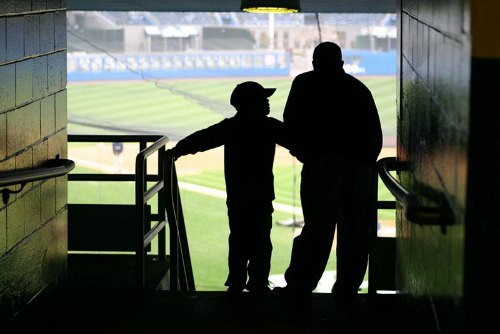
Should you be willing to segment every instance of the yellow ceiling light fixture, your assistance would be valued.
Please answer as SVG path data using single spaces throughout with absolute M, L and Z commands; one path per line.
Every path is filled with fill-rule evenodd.
M 241 0 L 241 10 L 246 12 L 257 13 L 296 13 L 300 12 L 300 0 Z

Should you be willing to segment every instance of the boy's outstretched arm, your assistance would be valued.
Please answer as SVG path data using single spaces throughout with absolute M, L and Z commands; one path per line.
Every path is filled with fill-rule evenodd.
M 172 149 L 167 149 L 165 152 L 165 153 L 168 159 L 168 157 L 169 157 L 175 161 L 179 156 L 175 150 L 173 149 L 175 148 L 170 148 Z
M 223 145 L 225 141 L 226 136 L 228 124 L 226 120 L 224 120 L 218 123 L 201 130 L 196 131 L 178 142 L 174 147 L 166 151 L 167 153 L 171 155 L 174 160 L 184 155 L 193 154 L 211 149 Z

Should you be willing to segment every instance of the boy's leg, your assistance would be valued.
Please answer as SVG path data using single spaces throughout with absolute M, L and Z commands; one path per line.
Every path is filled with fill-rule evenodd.
M 243 227 L 246 223 L 241 214 L 233 211 L 229 215 L 229 222 L 230 232 L 228 240 L 229 247 L 228 254 L 228 267 L 229 271 L 225 286 L 227 286 L 229 291 L 238 292 L 244 290 L 246 285 L 247 277 L 248 248 L 247 243 L 248 236 L 247 236 Z
M 247 286 L 247 289 L 252 292 L 262 292 L 268 290 L 270 267 L 271 269 L 272 244 L 271 240 L 272 216 L 272 204 L 270 204 L 265 207 L 254 209 L 255 214 L 251 215 L 253 221 L 248 230 L 249 234 L 253 238 L 249 244 L 249 257 L 248 274 L 249 278 Z
M 235 232 L 231 231 L 229 237 L 228 266 L 229 271 L 227 279 L 224 285 L 228 287 L 228 290 L 236 292 L 244 290 L 245 288 L 247 277 L 247 262 L 248 256 L 247 256 L 244 243 L 245 243 L 245 239 L 239 231 Z

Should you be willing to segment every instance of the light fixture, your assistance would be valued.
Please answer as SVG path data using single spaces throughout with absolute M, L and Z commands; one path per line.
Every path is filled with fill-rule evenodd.
M 300 0 L 241 0 L 241 10 L 246 12 L 257 13 L 295 13 L 300 12 Z

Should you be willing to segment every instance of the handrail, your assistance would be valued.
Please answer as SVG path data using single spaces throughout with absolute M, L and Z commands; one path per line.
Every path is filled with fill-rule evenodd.
M 154 142 L 158 140 L 164 136 L 160 135 L 97 135 L 75 134 L 68 134 L 68 142 L 92 142 L 90 143 L 99 142 Z
M 136 158 L 136 208 L 138 223 L 137 255 L 138 261 L 138 287 L 144 286 L 145 249 L 158 234 L 158 240 L 159 258 L 165 257 L 165 229 L 168 216 L 168 223 L 170 234 L 170 291 L 194 291 L 195 287 L 184 220 L 179 195 L 177 177 L 171 156 L 166 153 L 165 146 L 169 139 L 165 135 L 139 153 Z M 144 206 L 155 194 L 158 194 L 158 224 L 144 235 L 144 220 L 145 210 Z M 158 169 L 157 182 L 148 188 L 146 181 L 148 177 L 146 165 L 147 157 L 158 151 Z M 177 194 L 176 198 L 172 200 L 172 194 Z
M 166 218 L 164 202 L 165 190 L 163 176 L 163 170 L 164 166 L 163 162 L 165 150 L 165 146 L 170 139 L 164 136 L 157 139 L 154 143 L 147 147 L 142 148 L 136 157 L 135 166 L 135 199 L 137 223 L 136 255 L 137 259 L 137 288 L 143 288 L 145 283 L 146 249 L 154 238 L 158 235 L 158 258 L 163 261 L 166 257 L 166 228 Z M 146 206 L 149 200 L 158 193 L 158 223 L 145 234 L 145 226 Z M 158 154 L 158 179 L 152 186 L 148 188 L 147 158 L 157 152 Z
M 422 206 L 418 198 L 401 185 L 390 173 L 390 171 L 400 171 L 408 169 L 407 163 L 399 161 L 394 157 L 388 157 L 380 159 L 377 163 L 379 175 L 381 179 L 389 190 L 395 197 L 397 201 L 401 203 L 405 211 L 406 218 L 411 221 L 423 225 L 440 225 L 444 234 L 445 232 L 445 226 L 450 225 L 453 221 L 453 216 L 450 209 L 445 206 L 435 207 Z
M 155 142 L 163 137 L 162 135 L 95 135 L 73 134 L 68 134 L 68 142 L 80 142 L 84 143 L 107 142 L 139 143 L 141 151 L 147 148 L 147 143 Z M 69 181 L 115 181 L 119 182 L 128 181 L 135 181 L 137 175 L 133 174 L 98 174 L 81 173 L 77 174 L 69 174 Z M 147 175 L 147 181 L 157 181 L 158 177 L 155 175 Z
M 194 281 L 187 243 L 187 235 L 182 221 L 181 228 L 177 221 L 166 219 L 168 212 L 174 212 L 165 195 L 173 191 L 167 187 L 171 184 L 175 184 L 178 192 L 176 174 L 174 180 L 165 181 L 165 175 L 171 175 L 171 165 L 165 166 L 165 154 L 168 137 L 160 135 L 68 135 L 68 142 L 131 142 L 140 144 L 140 150 L 136 157 L 134 174 L 69 174 L 69 181 L 135 181 L 135 201 L 137 226 L 135 251 L 136 255 L 136 286 L 140 289 L 144 288 L 146 280 L 146 257 L 148 249 L 153 239 L 158 238 L 158 257 L 160 261 L 166 259 L 166 225 L 169 224 L 170 236 L 170 289 L 173 290 L 194 291 Z M 149 216 L 157 224 L 145 230 L 147 203 L 157 194 L 158 213 Z M 158 174 L 147 174 L 147 158 L 158 152 Z M 182 217 L 182 208 L 181 211 L 176 211 L 176 215 Z M 178 277 L 180 271 L 182 279 Z M 154 183 L 149 188 L 150 182 Z M 183 264 L 179 269 L 178 264 Z M 182 261 L 176 261 L 180 257 Z M 153 144 L 147 146 L 148 142 Z
M 59 159 L 58 157 L 55 159 L 50 159 L 46 161 L 40 166 L 31 168 L 12 171 L 2 172 L 0 175 L 0 186 L 5 187 L 18 184 L 22 186 L 16 191 L 6 188 L 2 189 L 1 191 L 4 204 L 7 204 L 11 194 L 20 192 L 28 182 L 36 181 L 53 178 L 66 175 L 75 167 L 75 163 L 71 160 L 67 159 Z
M 174 161 L 171 155 L 166 152 L 165 157 L 164 176 L 165 186 L 168 190 L 166 193 L 165 206 L 169 223 L 170 232 L 171 254 L 171 285 L 170 290 L 195 291 L 195 285 L 185 225 L 176 170 Z

